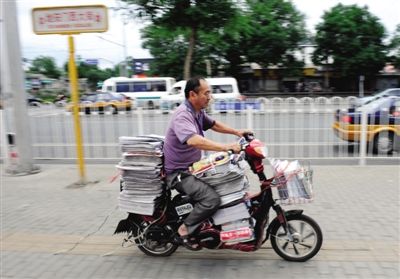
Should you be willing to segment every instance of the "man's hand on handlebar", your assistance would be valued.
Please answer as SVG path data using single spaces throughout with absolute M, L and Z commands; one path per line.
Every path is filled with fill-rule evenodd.
M 247 137 L 245 136 L 250 134 L 252 135 L 255 134 L 251 131 L 247 129 L 238 129 L 236 135 L 239 137 Z
M 241 145 L 238 143 L 229 143 L 231 144 L 226 144 L 226 147 L 227 151 L 230 151 L 234 153 L 239 153 L 241 150 Z
M 254 139 L 254 134 L 252 131 L 248 130 L 237 130 L 237 135 L 241 137 L 240 138 L 239 142 L 227 144 L 225 145 L 227 150 L 233 153 L 239 153 L 244 150 L 244 149 L 248 144 L 248 143 Z

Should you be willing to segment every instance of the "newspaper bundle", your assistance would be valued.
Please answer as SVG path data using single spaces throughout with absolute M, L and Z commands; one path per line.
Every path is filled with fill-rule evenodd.
M 244 173 L 244 167 L 230 156 L 239 156 L 237 155 L 230 155 L 226 152 L 218 152 L 210 155 L 206 158 L 193 164 L 192 173 L 215 189 L 215 190 L 221 197 L 221 206 L 228 204 L 235 201 L 240 200 L 244 197 L 249 187 L 249 183 Z M 235 163 L 231 162 L 235 161 Z
M 118 138 L 122 154 L 122 159 L 117 167 L 121 171 L 122 181 L 122 190 L 119 196 L 119 209 L 133 213 L 147 215 L 153 215 L 155 208 L 164 189 L 163 183 L 161 179 L 163 163 L 163 154 L 162 149 L 164 137 L 156 135 L 147 135 L 149 136 L 123 137 Z
M 222 209 L 221 207 L 212 217 L 213 221 L 215 225 L 221 225 L 221 233 L 220 237 L 221 241 L 228 243 L 235 243 L 243 241 L 250 241 L 254 239 L 254 228 L 250 217 L 249 210 L 244 200 L 246 192 L 249 188 L 249 183 L 245 173 L 245 163 L 239 155 L 231 155 L 225 152 L 219 152 L 211 155 L 199 162 L 193 164 L 192 172 L 196 173 L 197 177 L 213 187 L 220 196 Z

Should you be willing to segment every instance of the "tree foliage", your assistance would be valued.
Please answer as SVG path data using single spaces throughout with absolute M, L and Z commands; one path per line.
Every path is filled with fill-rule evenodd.
M 182 66 L 184 63 L 184 58 L 188 45 L 186 39 L 187 33 L 183 30 L 176 30 L 172 32 L 165 27 L 155 25 L 151 24 L 142 30 L 143 47 L 150 50 L 151 55 L 156 58 L 152 63 L 150 69 L 152 70 L 151 75 L 168 76 L 175 77 L 179 79 L 183 78 Z
M 204 1 L 176 0 L 164 1 L 120 0 L 126 3 L 130 13 L 150 21 L 149 25 L 142 31 L 143 47 L 147 48 L 155 59 L 152 66 L 153 74 L 187 78 L 190 74 L 201 75 L 206 74 L 206 61 L 210 61 L 212 66 L 212 74 L 216 75 L 222 67 L 226 75 L 239 77 L 243 62 L 256 62 L 264 68 L 278 66 L 283 68 L 278 74 L 286 76 L 301 76 L 304 63 L 298 60 L 295 53 L 300 50 L 302 44 L 316 44 L 316 49 L 312 59 L 316 65 L 328 64 L 343 77 L 354 79 L 357 75 L 374 76 L 387 61 L 388 47 L 384 42 L 385 30 L 378 18 L 371 14 L 366 7 L 361 8 L 355 5 L 347 6 L 339 4 L 324 14 L 321 22 L 316 29 L 316 36 L 312 39 L 305 27 L 304 15 L 299 12 L 291 1 L 281 0 Z M 399 49 L 400 33 L 399 28 L 391 40 L 389 60 L 399 65 Z
M 84 62 L 85 61 L 78 60 L 77 62 L 77 66 L 78 78 L 86 78 L 89 86 L 91 90 L 96 90 L 97 88 L 97 83 L 105 80 L 109 78 L 114 76 L 118 76 L 118 68 L 112 69 L 108 68 L 103 70 L 99 69 L 97 65 L 89 65 Z M 65 72 L 69 73 L 68 72 L 68 63 L 67 61 L 64 65 Z
M 135 11 L 141 12 L 141 17 L 146 16 L 152 20 L 152 24 L 142 30 L 143 47 L 147 48 L 156 59 L 151 68 L 157 68 L 157 74 L 164 75 L 171 75 L 179 78 L 186 77 L 179 72 L 184 64 L 186 73 L 189 67 L 192 74 L 201 75 L 206 74 L 206 60 L 210 61 L 212 68 L 212 74 L 217 74 L 217 66 L 224 67 L 225 74 L 238 77 L 243 62 L 257 62 L 265 66 L 272 64 L 284 64 L 296 68 L 302 67 L 302 63 L 294 59 L 293 53 L 300 41 L 304 39 L 306 35 L 304 24 L 304 18 L 294 7 L 291 3 L 282 0 L 260 1 L 213 1 L 214 8 L 206 3 L 210 1 L 190 1 L 195 4 L 187 6 L 187 1 L 161 1 L 157 7 L 150 1 L 134 1 L 130 0 L 125 2 L 138 4 L 141 8 Z M 213 17 L 219 17 L 220 25 L 214 23 Z M 192 60 L 190 67 L 187 66 L 189 52 Z M 180 3 L 179 8 L 170 10 L 176 3 Z M 193 29 L 195 29 L 196 42 L 193 42 Z
M 213 73 L 217 75 L 218 67 L 222 66 L 227 76 L 239 77 L 242 63 L 247 62 L 247 56 L 246 56 L 248 49 L 244 43 L 250 31 L 250 23 L 248 17 L 242 13 L 237 9 L 234 16 L 232 16 L 225 26 L 217 32 L 210 33 L 206 32 L 200 34 L 201 48 L 204 54 L 214 67 L 213 68 Z
M 104 71 L 98 68 L 97 65 L 90 65 L 83 63 L 85 62 L 80 62 L 77 68 L 78 68 L 78 74 L 80 78 L 87 78 L 88 83 L 89 87 L 93 90 L 97 90 L 97 83 L 111 77 L 110 73 L 108 71 Z
M 216 32 L 226 24 L 229 19 L 234 15 L 235 8 L 231 1 L 227 0 L 221 0 L 217 1 L 211 0 L 154 0 L 150 1 L 144 0 L 121 0 L 129 4 L 135 4 L 134 9 L 139 16 L 143 18 L 149 18 L 154 25 L 168 30 L 172 32 L 181 32 L 187 36 L 184 37 L 187 42 L 186 54 L 185 54 L 183 75 L 186 80 L 191 76 L 193 57 L 198 40 L 200 32 Z
M 292 2 L 281 0 L 258 1 L 252 0 L 247 1 L 248 7 L 247 16 L 250 22 L 249 25 L 251 28 L 245 41 L 248 49 L 248 57 L 249 61 L 256 62 L 266 67 L 270 65 L 284 65 L 293 60 L 293 56 L 289 54 L 297 49 L 300 42 L 306 38 L 306 33 L 304 17 L 295 7 Z
M 314 63 L 319 64 L 326 64 L 331 61 L 333 67 L 344 77 L 349 77 L 361 75 L 369 76 L 377 73 L 384 65 L 386 54 L 386 47 L 383 42 L 385 35 L 385 30 L 378 18 L 370 13 L 367 7 L 360 8 L 356 5 L 346 6 L 339 4 L 323 15 L 323 21 L 315 27 L 317 32 L 315 39 L 317 46 L 313 56 Z
M 210 32 L 198 31 L 198 40 L 195 46 L 191 71 L 193 75 L 207 75 L 207 70 L 206 60 L 210 61 L 211 69 L 211 75 L 217 74 L 218 66 L 224 65 L 228 66 L 225 70 L 228 75 L 237 76 L 239 70 L 239 65 L 243 62 L 244 48 L 240 46 L 242 43 L 242 30 L 245 29 L 243 21 L 239 22 L 240 18 L 236 15 L 230 19 L 224 28 L 220 28 L 219 32 Z M 175 30 L 171 32 L 168 28 L 152 24 L 148 26 L 142 31 L 143 47 L 149 49 L 152 55 L 156 58 L 152 65 L 151 69 L 156 69 L 156 71 L 150 74 L 173 76 L 179 79 L 183 79 L 182 66 L 184 65 L 185 55 L 189 47 L 188 38 L 190 34 L 188 30 L 183 28 Z
M 61 73 L 57 66 L 54 58 L 49 56 L 39 56 L 32 61 L 32 65 L 29 68 L 29 72 L 34 73 L 42 74 L 50 78 L 53 78 L 57 79 L 60 77 Z

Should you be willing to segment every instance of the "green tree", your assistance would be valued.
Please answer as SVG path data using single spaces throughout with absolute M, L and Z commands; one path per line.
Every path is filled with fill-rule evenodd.
M 89 87 L 93 90 L 97 90 L 97 84 L 99 81 L 103 81 L 109 77 L 106 72 L 105 72 L 100 69 L 95 65 L 88 65 L 82 62 L 81 62 L 78 68 L 79 77 L 82 78 L 87 78 L 88 83 Z
M 155 0 L 151 1 L 145 0 L 121 0 L 129 4 L 135 4 L 133 8 L 137 15 L 143 18 L 149 18 L 154 25 L 165 28 L 172 32 L 182 32 L 188 35 L 183 37 L 188 44 L 185 56 L 183 76 L 186 79 L 191 76 L 191 70 L 195 48 L 198 43 L 199 32 L 216 32 L 225 25 L 234 14 L 235 7 L 230 0 L 221 0 L 217 1 L 211 0 L 204 0 L 200 1 L 192 0 Z
M 185 37 L 188 33 L 183 30 L 179 29 L 171 31 L 165 27 L 152 24 L 142 30 L 143 47 L 149 50 L 152 56 L 156 58 L 152 63 L 150 68 L 151 70 L 150 75 L 171 76 L 181 80 L 183 77 L 182 65 L 184 64 L 184 58 L 188 45 Z
M 272 65 L 278 65 L 283 66 L 294 59 L 292 53 L 297 49 L 300 42 L 305 39 L 306 35 L 304 17 L 295 7 L 292 2 L 281 0 L 271 0 L 265 1 L 249 0 L 247 2 L 248 8 L 246 12 L 249 22 L 250 29 L 247 34 L 247 38 L 243 41 L 248 49 L 247 55 L 250 62 L 256 62 L 266 67 Z M 298 65 L 295 60 L 291 65 Z
M 296 76 L 301 70 L 303 63 L 295 60 L 291 52 L 297 48 L 297 43 L 305 38 L 304 18 L 290 5 L 284 9 L 280 4 L 284 1 L 278 0 L 269 11 L 262 8 L 265 6 L 256 6 L 261 2 L 253 1 L 248 5 L 243 2 L 241 7 L 233 4 L 233 14 L 226 22 L 224 26 L 211 33 L 206 30 L 200 30 L 196 33 L 198 38 L 195 48 L 193 59 L 196 63 L 192 63 L 192 73 L 199 75 L 206 75 L 206 60 L 210 61 L 212 68 L 212 73 L 217 74 L 217 67 L 224 66 L 225 73 L 230 76 L 239 77 L 241 66 L 244 62 L 260 62 L 265 65 L 281 63 L 289 68 L 286 72 Z M 162 75 L 171 75 L 178 78 L 182 78 L 181 70 L 189 45 L 190 30 L 186 28 L 176 28 L 172 29 L 168 26 L 163 26 L 151 24 L 142 31 L 143 47 L 149 49 L 151 54 L 156 58 L 152 66 L 156 73 Z M 254 26 L 255 22 L 254 17 L 271 17 L 280 13 L 285 14 L 292 11 L 289 17 L 293 24 L 288 24 L 284 19 L 280 19 L 279 24 L 287 26 L 275 32 L 287 32 L 286 36 L 291 38 L 283 43 L 277 43 L 276 38 L 269 33 L 259 33 L 260 26 Z M 279 52 L 274 48 L 265 47 L 272 44 L 265 39 L 269 36 L 274 43 L 280 47 Z M 270 10 L 279 7 L 279 13 Z M 250 13 L 250 7 L 255 9 Z M 271 21 L 278 20 L 272 17 Z M 267 56 L 274 59 L 268 59 Z
M 152 71 L 150 74 L 155 75 L 168 76 L 172 76 L 178 79 L 183 79 L 182 65 L 184 65 L 185 55 L 189 46 L 188 42 L 186 39 L 189 34 L 186 28 L 172 31 L 164 27 L 153 25 L 148 26 L 142 31 L 143 47 L 149 49 L 151 54 L 156 58 L 152 63 L 151 67 Z M 198 32 L 198 42 L 195 47 L 191 71 L 193 75 L 201 75 L 205 76 L 207 73 L 206 59 L 210 61 L 212 73 L 217 71 L 217 66 L 228 63 L 228 74 L 232 75 L 231 71 L 229 71 L 232 61 L 242 61 L 239 52 L 241 48 L 235 48 L 234 44 L 228 42 L 227 30 L 225 27 L 221 32 L 215 33 L 208 33 L 201 31 Z M 240 62 L 235 63 L 239 66 Z
M 57 66 L 54 58 L 49 56 L 39 56 L 32 61 L 32 65 L 29 68 L 29 72 L 42 74 L 50 78 L 54 78 L 57 79 L 60 77 L 61 73 L 60 68 L 59 70 Z
M 212 67 L 214 73 L 218 70 L 216 66 L 224 66 L 225 75 L 236 77 L 238 78 L 241 70 L 241 65 L 247 61 L 246 55 L 247 49 L 245 42 L 246 38 L 250 36 L 250 19 L 238 9 L 237 9 L 234 16 L 231 17 L 225 26 L 216 32 L 211 33 L 205 32 L 200 34 L 200 38 L 202 49 L 204 56 L 203 60 L 208 59 L 214 67 Z
M 116 71 L 118 70 L 117 67 L 114 69 L 110 69 L 108 68 L 104 70 L 100 69 L 99 69 L 97 65 L 89 65 L 87 64 L 83 61 L 79 59 L 77 62 L 77 66 L 78 78 L 87 78 L 87 81 L 89 86 L 91 90 L 96 90 L 97 88 L 97 83 L 100 81 L 104 81 L 104 80 L 117 75 Z M 68 63 L 67 61 L 64 65 L 64 68 L 67 73 L 68 71 Z
M 356 81 L 356 77 L 360 75 L 369 76 L 375 75 L 384 66 L 387 49 L 383 42 L 385 35 L 385 30 L 378 18 L 370 13 L 367 7 L 362 8 L 355 5 L 346 6 L 339 4 L 329 11 L 324 13 L 321 24 L 317 24 L 315 40 L 317 46 L 313 56 L 314 63 L 322 65 L 332 62 L 333 68 L 340 73 L 342 77 Z

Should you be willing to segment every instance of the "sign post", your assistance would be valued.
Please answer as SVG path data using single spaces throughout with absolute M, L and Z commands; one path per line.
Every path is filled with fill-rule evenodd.
M 73 34 L 100 32 L 104 32 L 108 30 L 108 23 L 107 8 L 102 5 L 93 5 L 91 6 L 73 6 L 51 7 L 34 8 L 32 11 L 33 29 L 36 35 L 59 34 L 64 34 L 68 35 L 69 53 L 69 62 L 68 67 L 71 95 L 73 106 L 73 114 L 77 156 L 79 167 L 80 180 L 77 184 L 84 185 L 87 183 L 85 171 L 82 135 L 79 113 L 79 102 L 78 79 L 77 71 L 75 61 L 75 50 Z
M 75 57 L 74 40 L 73 36 L 69 34 L 68 38 L 69 46 L 69 61 L 68 68 L 70 84 L 71 93 L 71 97 L 73 105 L 73 112 L 75 135 L 76 139 L 77 155 L 79 167 L 80 179 L 80 184 L 86 184 L 86 179 L 84 163 L 84 157 L 82 135 L 80 122 L 79 111 L 79 100 L 78 81 L 78 77 L 74 57 Z

